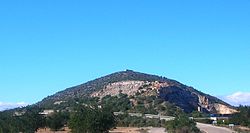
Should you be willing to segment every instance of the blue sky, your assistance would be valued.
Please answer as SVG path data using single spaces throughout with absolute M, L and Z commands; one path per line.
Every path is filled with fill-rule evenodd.
M 74 0 L 70 1 L 62 0 L 9 0 L 0 2 L 0 103 L 34 103 L 49 95 L 64 89 L 110 73 L 127 69 L 148 73 L 160 75 L 177 80 L 183 83 L 194 87 L 201 91 L 212 95 L 230 98 L 234 93 L 249 94 L 250 90 L 250 12 L 250 0 L 237 1 L 233 0 L 212 0 L 206 1 L 196 0 L 156 1 L 142 0 L 100 0 L 86 1 Z M 244 98 L 250 98 L 247 94 Z

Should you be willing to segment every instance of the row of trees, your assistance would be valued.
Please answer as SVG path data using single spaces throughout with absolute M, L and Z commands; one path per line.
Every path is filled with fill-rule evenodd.
M 111 113 L 109 109 L 105 108 L 101 109 L 96 106 L 96 107 L 80 105 L 74 108 L 76 109 L 71 113 L 67 112 L 57 112 L 45 117 L 38 113 L 42 110 L 36 107 L 28 107 L 23 115 L 19 116 L 15 116 L 14 117 L 13 112 L 6 111 L 4 112 L 0 112 L 0 133 L 16 133 L 18 132 L 33 133 L 39 129 L 40 128 L 48 127 L 53 130 L 56 131 L 61 129 L 65 126 L 69 126 L 71 128 L 72 132 L 73 133 L 80 133 L 84 132 L 89 133 L 101 133 L 106 132 L 110 129 L 114 127 L 116 124 L 115 118 L 113 114 L 114 113 Z
M 241 106 L 238 108 L 239 112 L 233 115 L 229 120 L 230 123 L 233 123 L 238 125 L 245 126 L 250 128 L 250 106 Z
M 188 119 L 188 117 L 183 117 L 183 111 L 179 108 L 154 96 L 139 96 L 132 98 L 137 101 L 137 105 L 133 105 L 128 96 L 124 94 L 120 94 L 117 96 L 108 96 L 104 97 L 101 101 L 95 98 L 77 99 L 68 100 L 57 105 L 52 104 L 45 109 L 61 110 L 54 113 L 46 117 L 38 114 L 44 110 L 36 106 L 27 107 L 20 110 L 26 113 L 20 116 L 14 116 L 14 111 L 10 111 L 0 112 L 0 133 L 11 133 L 22 132 L 31 133 L 35 132 L 39 128 L 48 127 L 54 131 L 62 129 L 64 126 L 68 126 L 72 131 L 73 133 L 84 132 L 92 133 L 93 132 L 106 132 L 110 129 L 116 126 L 127 126 L 138 127 L 149 126 L 160 127 L 158 126 L 166 127 L 168 130 L 173 131 L 179 130 L 196 131 L 194 123 Z M 127 112 L 148 113 L 152 114 L 156 114 L 160 113 L 164 115 L 169 115 L 176 116 L 176 120 L 165 124 L 165 121 L 157 119 L 147 119 L 140 117 L 133 117 L 128 115 L 124 115 L 115 117 L 112 112 L 119 112 L 117 111 Z M 98 105 L 102 105 L 102 108 L 98 108 Z
M 35 107 L 34 108 L 28 107 L 27 106 L 25 113 L 21 116 L 15 116 L 14 117 L 13 112 L 9 111 L 1 112 L 0 115 L 0 133 L 14 133 L 21 132 L 30 133 L 34 133 L 38 128 L 43 127 L 45 126 L 46 120 L 40 114 L 39 116 L 40 109 Z

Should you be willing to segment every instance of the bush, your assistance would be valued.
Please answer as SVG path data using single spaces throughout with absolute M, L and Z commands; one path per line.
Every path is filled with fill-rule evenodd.
M 42 110 L 39 108 L 34 106 L 32 107 L 28 106 L 30 107 L 26 107 L 25 112 L 22 116 L 13 116 L 13 111 L 8 111 L 0 112 L 0 132 L 7 133 L 23 132 L 27 133 L 31 133 L 37 131 L 38 128 L 46 126 L 45 125 L 45 119 L 38 113 Z
M 232 118 L 229 119 L 229 123 L 232 123 L 243 126 L 246 126 L 250 128 L 250 106 L 240 106 L 239 109 L 239 113 L 234 114 L 232 117 Z
M 196 127 L 196 123 L 192 120 L 190 120 L 188 116 L 186 114 L 182 113 L 177 116 L 176 117 L 173 121 L 170 121 L 166 122 L 166 128 L 169 133 L 198 133 L 201 131 Z
M 130 116 L 127 114 L 122 115 L 116 116 L 117 122 L 117 126 L 120 127 L 146 127 L 150 126 L 155 127 L 160 127 L 165 124 L 165 120 L 155 119 L 140 117 L 134 116 Z
M 72 115 L 70 118 L 69 125 L 69 126 L 72 130 L 73 133 L 83 133 L 81 132 L 88 133 L 99 133 L 108 132 L 108 130 L 114 127 L 115 127 L 116 122 L 113 113 L 112 113 L 107 109 L 101 109 L 83 106 L 81 106 L 76 109 L 76 110 Z
M 69 118 L 69 114 L 65 112 L 58 112 L 53 114 L 47 118 L 47 126 L 50 128 L 52 129 L 50 130 L 57 131 L 64 127 L 64 125 L 66 125 Z

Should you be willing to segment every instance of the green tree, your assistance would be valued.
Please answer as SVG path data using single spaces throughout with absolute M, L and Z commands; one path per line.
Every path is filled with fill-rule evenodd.
M 69 118 L 69 116 L 67 112 L 58 112 L 53 114 L 47 118 L 47 126 L 53 130 L 53 131 L 57 131 L 61 129 L 64 125 L 66 125 Z
M 80 106 L 82 107 L 78 107 L 76 111 L 71 115 L 69 123 L 69 127 L 71 128 L 73 133 L 99 133 L 108 132 L 108 130 L 115 126 L 116 122 L 113 113 L 110 112 L 109 109 L 98 109 L 97 107 L 93 108 L 94 107 Z
M 192 117 L 196 118 L 201 117 L 204 115 L 200 112 L 198 111 L 194 111 L 191 113 Z
M 20 125 L 18 127 L 19 131 L 27 133 L 32 133 L 36 131 L 37 131 L 37 129 L 45 126 L 45 120 L 43 116 L 38 113 L 42 110 L 41 109 L 34 107 L 30 108 L 27 108 L 27 109 L 24 115 L 19 117 L 18 118 L 18 123 L 20 123 Z
M 118 96 L 112 96 L 108 95 L 103 98 L 101 102 L 101 106 L 102 104 L 105 108 L 106 107 L 110 108 L 112 112 L 124 111 L 122 112 L 124 112 L 130 109 L 131 109 L 131 103 L 127 95 L 125 94 L 120 93 Z
M 193 120 L 189 119 L 189 118 L 185 113 L 181 113 L 172 121 L 170 121 L 166 122 L 166 128 L 169 133 L 198 133 L 200 132 L 198 128 L 197 129 L 196 124 Z
M 13 116 L 14 111 L 11 110 L 9 111 L 0 112 L 0 126 L 1 132 L 6 133 L 14 133 L 21 132 L 30 133 L 34 133 L 38 128 L 43 127 L 44 127 L 45 123 L 44 117 L 38 114 L 42 110 L 39 108 L 34 106 L 30 106 L 25 108 L 25 113 L 21 116 Z
M 234 114 L 229 120 L 230 123 L 233 123 L 238 125 L 250 127 L 250 106 L 240 106 L 238 110 L 239 112 Z

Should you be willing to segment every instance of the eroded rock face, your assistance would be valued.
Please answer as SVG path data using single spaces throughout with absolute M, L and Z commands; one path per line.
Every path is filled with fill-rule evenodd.
M 120 93 L 126 94 L 130 96 L 131 95 L 135 95 L 136 91 L 137 92 L 141 86 L 147 84 L 147 82 L 143 81 L 123 81 L 121 82 L 116 82 L 108 85 L 101 90 L 93 93 L 90 95 L 93 97 L 99 97 L 101 98 L 108 95 L 114 96 L 119 94 Z
M 232 114 L 237 112 L 238 111 L 234 109 L 225 105 L 218 103 L 214 103 L 210 102 L 208 98 L 205 96 L 204 96 L 197 94 L 197 95 L 199 99 L 198 108 L 199 110 L 197 111 L 202 111 L 202 109 L 204 109 L 209 112 L 211 113 L 222 114 Z
M 136 95 L 136 93 L 142 94 L 146 96 L 154 95 L 158 95 L 157 94 L 152 92 L 155 91 L 158 93 L 158 91 L 160 88 L 169 86 L 169 84 L 165 82 L 161 83 L 157 81 L 153 82 L 143 81 L 121 81 L 123 82 L 118 82 L 112 83 L 106 86 L 101 90 L 93 93 L 92 92 L 91 97 L 100 97 L 100 98 L 104 97 L 108 95 L 114 96 L 119 94 L 120 93 L 127 94 L 128 96 L 132 96 Z
M 170 84 L 166 82 L 161 82 L 161 83 L 157 81 L 152 82 L 144 81 L 136 81 L 132 80 L 130 81 L 125 81 L 117 82 L 109 84 L 102 89 L 91 94 L 92 97 L 98 97 L 102 98 L 108 95 L 114 96 L 119 94 L 121 93 L 126 94 L 129 96 L 134 96 L 137 94 L 147 96 L 153 96 L 151 95 L 157 96 L 178 106 L 185 110 L 187 112 L 191 112 L 195 110 L 199 109 L 198 111 L 208 112 L 212 113 L 221 114 L 231 114 L 236 112 L 236 110 L 232 108 L 222 104 L 213 102 L 211 97 L 208 97 L 205 95 L 200 94 L 198 91 L 192 91 L 192 88 L 188 87 L 186 88 L 182 88 L 182 86 L 178 86 Z
M 232 106 L 215 97 L 209 95 L 201 92 L 197 90 L 192 87 L 185 85 L 175 80 L 169 79 L 165 77 L 154 75 L 137 72 L 129 70 L 125 70 L 127 71 L 116 72 L 90 81 L 79 85 L 68 88 L 53 95 L 47 97 L 37 104 L 43 106 L 53 103 L 60 104 L 56 101 L 64 101 L 70 99 L 86 97 L 92 96 L 93 97 L 99 97 L 101 98 L 107 95 L 111 95 L 113 96 L 122 93 L 126 94 L 130 96 L 155 96 L 178 106 L 183 109 L 187 112 L 190 112 L 198 109 L 207 111 L 211 113 L 216 112 L 225 114 L 235 112 Z
M 213 103 L 215 104 L 210 104 L 208 110 L 213 113 L 220 114 L 232 114 L 237 112 L 237 110 L 231 108 L 225 105 L 217 103 Z
M 206 96 L 197 95 L 199 99 L 199 104 L 204 106 L 208 106 L 209 105 L 208 98 L 204 97 Z

